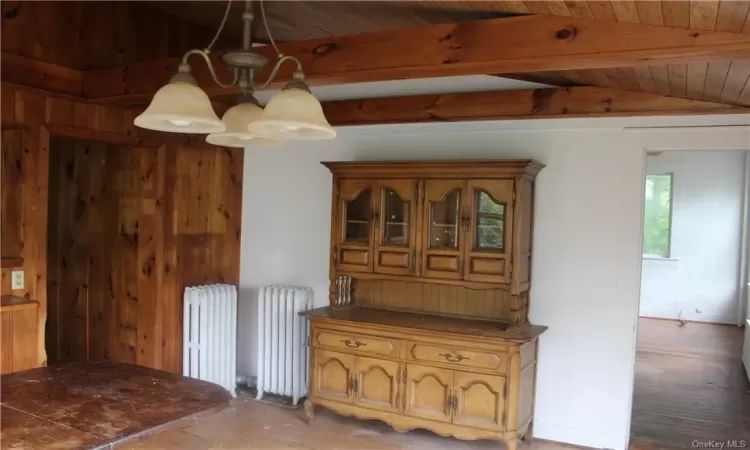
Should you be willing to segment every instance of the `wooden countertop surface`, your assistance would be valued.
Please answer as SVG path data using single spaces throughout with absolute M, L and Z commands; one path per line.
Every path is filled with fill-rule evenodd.
M 399 328 L 414 329 L 487 338 L 502 339 L 517 342 L 526 342 L 534 339 L 547 330 L 547 326 L 531 325 L 512 326 L 507 323 L 485 320 L 459 317 L 441 316 L 412 312 L 384 310 L 353 305 L 334 307 L 323 307 L 300 313 L 310 319 L 317 319 L 360 323 Z
M 108 362 L 92 363 L 71 363 L 39 368 L 1 376 L 2 397 L 0 401 L 0 432 L 2 436 L 2 448 L 34 449 L 39 448 L 74 449 L 109 448 L 139 439 L 172 426 L 184 425 L 186 419 L 219 411 L 228 405 L 229 395 L 227 391 L 214 384 L 169 373 L 134 365 Z

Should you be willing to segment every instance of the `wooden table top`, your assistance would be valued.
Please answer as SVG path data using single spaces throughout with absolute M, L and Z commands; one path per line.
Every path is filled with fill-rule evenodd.
M 182 424 L 185 419 L 219 411 L 228 405 L 229 393 L 215 384 L 134 365 L 108 362 L 93 363 L 71 363 L 34 369 L 1 376 L 0 431 L 2 435 L 2 448 L 25 449 L 54 449 L 107 448 L 136 440 L 171 426 Z
M 416 329 L 445 333 L 465 335 L 475 337 L 490 338 L 521 342 L 533 340 L 546 330 L 547 326 L 531 325 L 527 324 L 516 326 L 502 322 L 462 317 L 444 316 L 413 312 L 384 310 L 353 305 L 333 307 L 323 307 L 300 313 L 311 319 L 318 319 L 360 323 L 399 328 Z

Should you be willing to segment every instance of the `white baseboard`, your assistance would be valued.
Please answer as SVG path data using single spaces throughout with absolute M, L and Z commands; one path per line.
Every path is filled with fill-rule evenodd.
M 745 336 L 743 350 L 743 361 L 748 378 L 750 381 L 750 320 L 747 320 L 745 326 Z

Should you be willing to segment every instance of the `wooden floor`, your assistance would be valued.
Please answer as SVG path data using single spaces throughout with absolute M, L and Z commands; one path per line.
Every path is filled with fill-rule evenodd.
M 641 320 L 633 426 L 633 449 L 652 449 L 690 448 L 691 440 L 726 439 L 747 439 L 750 431 L 750 396 L 743 395 L 748 387 L 738 359 L 743 332 L 733 327 L 692 324 L 678 329 L 676 322 Z M 134 449 L 358 449 L 500 450 L 503 444 L 488 441 L 466 442 L 422 431 L 399 433 L 377 421 L 364 421 L 338 416 L 317 407 L 313 427 L 303 423 L 303 411 L 258 403 L 246 396 L 233 401 L 230 408 L 210 417 L 199 419 L 184 429 L 173 429 L 128 447 Z M 535 440 L 531 445 L 522 445 L 522 449 L 553 450 L 572 449 L 577 447 Z
M 394 450 L 398 449 L 421 450 L 501 450 L 504 444 L 491 441 L 462 441 L 419 430 L 401 434 L 380 421 L 364 421 L 336 415 L 321 408 L 316 408 L 314 423 L 309 427 L 303 420 L 304 414 L 302 410 L 294 410 L 256 402 L 248 396 L 241 396 L 227 409 L 210 417 L 196 420 L 194 424 L 181 430 L 173 429 L 124 448 L 158 450 L 169 449 L 193 450 L 206 449 L 254 449 L 277 450 L 283 449 L 328 450 L 344 449 L 355 450 Z M 518 448 L 540 450 L 564 450 L 578 448 L 559 444 L 538 441 L 530 445 L 523 445 Z
M 676 321 L 641 319 L 639 325 L 631 438 L 632 447 L 647 449 L 670 449 L 693 448 L 693 442 L 745 440 L 750 448 L 750 387 L 741 360 L 743 330 L 733 326 L 692 323 L 680 328 Z

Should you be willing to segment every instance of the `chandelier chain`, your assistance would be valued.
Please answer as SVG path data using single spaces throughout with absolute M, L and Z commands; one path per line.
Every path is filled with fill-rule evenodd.
M 220 35 L 223 30 L 228 19 L 229 14 L 231 9 L 231 1 L 233 0 L 228 0 L 224 15 L 217 31 L 211 42 L 209 44 L 204 51 L 209 54 L 211 50 L 216 43 Z
M 279 58 L 283 58 L 284 56 L 280 51 L 271 33 L 270 28 L 268 24 L 264 6 L 263 0 L 259 0 L 261 13 L 265 29 L 268 36 L 270 42 L 277 54 Z

